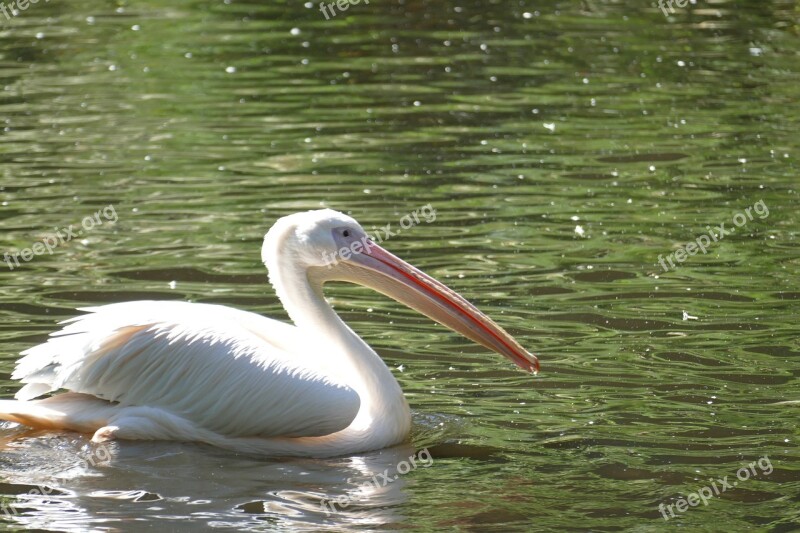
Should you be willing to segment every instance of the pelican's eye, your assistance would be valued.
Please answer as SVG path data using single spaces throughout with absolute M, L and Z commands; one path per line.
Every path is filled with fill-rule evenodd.
M 350 235 L 350 231 L 346 229 L 343 232 L 343 236 L 345 237 L 349 237 Z

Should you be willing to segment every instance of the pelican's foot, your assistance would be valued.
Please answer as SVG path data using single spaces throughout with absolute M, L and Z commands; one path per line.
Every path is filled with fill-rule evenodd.
M 111 441 L 116 439 L 116 434 L 118 430 L 119 432 L 119 427 L 115 426 L 106 426 L 97 430 L 94 434 L 91 440 L 95 443 L 102 443 Z

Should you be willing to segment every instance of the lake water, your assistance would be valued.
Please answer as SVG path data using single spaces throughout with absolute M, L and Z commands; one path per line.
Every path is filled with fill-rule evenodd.
M 260 240 L 273 221 L 287 213 L 326 206 L 352 214 L 365 228 L 399 226 L 402 216 L 430 203 L 437 219 L 406 228 L 383 245 L 456 289 L 492 316 L 541 358 L 542 372 L 536 378 L 392 301 L 361 287 L 334 284 L 326 292 L 344 319 L 380 353 L 402 384 L 414 414 L 414 439 L 405 447 L 328 460 L 266 460 L 196 445 L 116 442 L 99 449 L 84 436 L 0 426 L 0 488 L 7 527 L 58 531 L 237 530 L 657 531 L 681 527 L 688 531 L 790 531 L 800 525 L 800 396 L 798 191 L 800 13 L 794 1 L 697 1 L 666 16 L 655 2 L 588 0 L 580 2 L 375 1 L 350 5 L 327 20 L 314 2 L 116 2 L 52 0 L 0 18 L 0 253 L 7 253 L 0 268 L 0 385 L 5 399 L 19 388 L 9 377 L 20 351 L 42 341 L 80 306 L 138 299 L 173 299 L 218 303 L 285 318 L 260 262 Z M 422 451 L 431 457 L 384 487 L 358 488 Z M 48 252 L 34 245 L 71 226 L 77 234 Z M 349 496 L 348 508 L 326 513 L 320 503 Z

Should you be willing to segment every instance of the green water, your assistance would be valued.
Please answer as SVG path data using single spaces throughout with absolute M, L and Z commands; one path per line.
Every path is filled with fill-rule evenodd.
M 76 307 L 137 299 L 173 299 L 220 303 L 284 319 L 260 261 L 260 241 L 272 222 L 287 213 L 326 206 L 352 214 L 366 229 L 398 224 L 403 215 L 430 203 L 437 219 L 411 227 L 383 243 L 388 249 L 459 290 L 541 357 L 542 373 L 533 379 L 500 358 L 365 288 L 337 284 L 326 291 L 339 312 L 383 357 L 405 389 L 415 418 L 413 443 L 393 450 L 329 460 L 267 461 L 188 444 L 114 442 L 110 461 L 86 461 L 97 453 L 85 436 L 0 427 L 0 499 L 19 513 L 2 519 L 9 527 L 62 531 L 223 530 L 619 531 L 789 531 L 800 527 L 800 404 L 798 172 L 800 9 L 794 1 L 698 1 L 666 18 L 655 3 L 587 0 L 581 2 L 371 1 L 326 20 L 315 4 L 299 2 L 115 2 L 54 0 L 31 5 L 0 26 L 0 253 L 19 253 L 69 225 L 84 233 L 17 266 L 0 263 L 0 386 L 7 399 L 19 388 L 9 377 L 19 351 L 43 341 Z M 426 446 L 433 461 L 360 498 L 344 511 L 325 515 L 319 501 L 346 494 Z M 725 477 L 738 484 L 681 513 L 676 504 Z M 705 237 L 709 245 L 678 262 L 686 244 Z M 714 242 L 708 233 L 724 223 L 729 234 Z M 736 476 L 751 461 L 756 476 Z M 81 225 L 100 210 L 92 229 Z M 47 485 L 48 496 L 26 494 Z

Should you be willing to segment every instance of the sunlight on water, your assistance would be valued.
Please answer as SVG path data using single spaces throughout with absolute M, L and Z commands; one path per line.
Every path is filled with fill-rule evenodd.
M 0 18 L 1 115 L 0 224 L 3 398 L 20 388 L 9 376 L 20 351 L 44 340 L 76 307 L 138 299 L 174 299 L 223 304 L 285 319 L 260 260 L 261 239 L 277 217 L 324 206 L 350 213 L 369 231 L 400 229 L 383 246 L 461 292 L 541 358 L 543 372 L 533 379 L 499 357 L 371 291 L 351 285 L 333 285 L 326 292 L 342 317 L 381 354 L 403 387 L 414 413 L 413 443 L 393 449 L 338 459 L 271 461 L 185 444 L 115 442 L 103 453 L 84 436 L 2 426 L 2 509 L 11 527 L 66 531 L 206 528 L 307 530 L 394 529 L 505 531 L 560 530 L 792 530 L 800 519 L 798 435 L 798 167 L 798 11 L 795 2 L 696 1 L 665 16 L 657 2 L 360 2 L 324 16 L 317 3 L 240 1 L 208 3 L 50 1 Z M 425 447 L 433 461 L 359 497 L 339 512 L 326 513 L 321 503 L 345 496 Z M 430 203 L 436 219 L 401 229 L 401 217 Z M 739 484 L 696 502 L 724 477 Z

